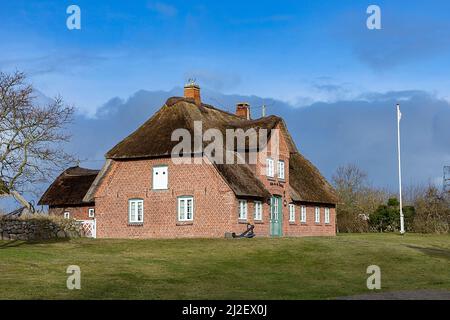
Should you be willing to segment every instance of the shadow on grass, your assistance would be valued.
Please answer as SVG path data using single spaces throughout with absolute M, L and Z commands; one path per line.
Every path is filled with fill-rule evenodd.
M 427 255 L 435 257 L 444 258 L 450 260 L 450 250 L 448 249 L 435 248 L 425 247 L 420 247 L 411 245 L 407 245 L 409 248 L 417 250 Z
M 19 247 L 26 244 L 28 245 L 39 244 L 48 244 L 65 242 L 70 241 L 70 238 L 59 238 L 57 239 L 34 240 L 11 240 L 6 242 L 2 244 L 0 244 L 0 249 L 4 249 L 16 247 Z

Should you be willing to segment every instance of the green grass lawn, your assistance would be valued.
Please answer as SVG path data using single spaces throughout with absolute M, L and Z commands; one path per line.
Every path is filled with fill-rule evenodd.
M 366 287 L 366 267 L 374 264 L 381 267 L 382 291 L 425 289 L 450 289 L 450 235 L 441 235 L 350 234 L 331 237 L 266 239 L 262 238 L 248 239 L 123 240 L 79 239 L 61 242 L 29 243 L 18 241 L 0 241 L 0 299 L 324 299 L 370 292 Z M 81 290 L 67 290 L 66 285 L 66 269 L 68 265 L 78 265 L 81 269 Z

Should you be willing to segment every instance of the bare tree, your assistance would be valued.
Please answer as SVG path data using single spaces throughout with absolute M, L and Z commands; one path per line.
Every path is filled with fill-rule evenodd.
M 337 206 L 337 223 L 339 232 L 365 232 L 369 230 L 368 220 L 371 213 L 375 211 L 380 204 L 384 203 L 387 198 L 387 191 L 371 187 L 368 182 L 366 173 L 353 163 L 347 165 L 338 167 L 332 178 L 333 184 L 341 202 Z
M 415 232 L 430 233 L 450 233 L 450 201 L 446 197 L 443 191 L 442 192 L 434 185 L 430 184 L 427 188 L 423 189 L 422 194 L 416 193 L 414 201 L 414 206 L 416 213 L 414 220 L 413 227 Z
M 73 161 L 72 157 L 63 150 L 63 143 L 68 141 L 69 136 L 65 131 L 67 125 L 71 123 L 74 111 L 73 107 L 65 105 L 61 97 L 56 98 L 46 105 L 39 105 L 33 94 L 33 87 L 26 83 L 26 75 L 20 72 L 10 73 L 0 73 L 0 180 L 1 192 L 20 197 L 19 193 L 30 190 L 34 183 L 46 181 L 53 173 Z
M 367 174 L 359 168 L 354 164 L 350 164 L 338 167 L 335 174 L 332 177 L 332 181 L 341 201 L 350 204 L 354 203 L 356 201 L 355 196 L 360 192 L 366 187 L 367 179 Z

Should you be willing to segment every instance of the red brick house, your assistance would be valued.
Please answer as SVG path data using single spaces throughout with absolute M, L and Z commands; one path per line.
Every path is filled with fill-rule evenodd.
M 98 170 L 85 169 L 77 166 L 69 168 L 56 178 L 56 179 L 49 187 L 38 202 L 38 205 L 49 205 L 49 214 L 64 216 L 66 218 L 73 218 L 77 220 L 93 220 L 95 216 L 95 204 L 93 201 L 89 202 L 83 202 L 83 199 L 99 172 Z
M 232 114 L 203 103 L 200 99 L 200 88 L 194 84 L 185 86 L 185 96 L 171 98 L 146 122 L 107 153 L 105 165 L 95 177 L 83 198 L 83 203 L 95 206 L 97 237 L 106 238 L 166 238 L 189 237 L 222 237 L 229 232 L 239 233 L 245 230 L 248 222 L 255 225 L 254 231 L 257 236 L 304 236 L 335 235 L 336 214 L 335 207 L 337 200 L 334 190 L 315 167 L 299 153 L 282 118 L 272 115 L 254 120 L 250 119 L 249 104 L 242 103 L 237 105 L 236 114 Z M 255 151 L 261 160 L 254 164 L 219 164 L 203 153 L 193 153 L 188 156 L 198 160 L 193 163 L 180 164 L 174 162 L 171 155 L 179 141 L 171 141 L 174 130 L 181 129 L 195 135 L 194 121 L 201 121 L 204 129 L 215 129 L 225 134 L 227 129 L 254 129 L 257 136 L 266 135 L 269 142 L 272 138 L 271 133 L 276 128 L 279 133 L 278 156 L 274 159 L 270 144 Z M 250 150 L 246 143 L 244 150 L 223 150 L 234 155 L 239 152 L 246 157 Z

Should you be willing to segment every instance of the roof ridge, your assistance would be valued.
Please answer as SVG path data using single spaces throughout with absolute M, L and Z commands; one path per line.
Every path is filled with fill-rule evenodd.
M 72 166 L 74 167 L 70 167 L 64 171 L 63 172 L 62 174 L 66 176 L 84 176 L 95 175 L 99 173 L 99 170 L 95 169 L 85 168 L 78 166 Z M 80 170 L 77 172 L 74 170 Z M 72 171 L 75 171 L 74 173 L 70 172 Z

